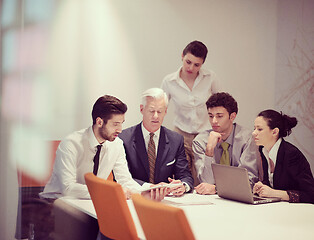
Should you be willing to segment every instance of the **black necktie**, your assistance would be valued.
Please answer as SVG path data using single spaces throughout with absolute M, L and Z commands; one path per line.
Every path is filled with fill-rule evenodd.
M 99 164 L 99 157 L 102 145 L 97 145 L 97 151 L 93 161 L 94 162 L 94 166 L 93 171 L 94 175 L 98 176 L 97 175 Z

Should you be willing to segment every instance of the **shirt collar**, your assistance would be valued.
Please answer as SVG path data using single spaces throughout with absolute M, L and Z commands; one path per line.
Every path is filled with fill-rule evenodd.
M 150 132 L 146 130 L 147 129 L 143 126 L 143 122 L 142 121 L 141 126 L 144 139 L 147 137 L 149 137 Z M 159 139 L 160 132 L 160 128 L 155 132 L 154 131 L 154 135 L 158 138 L 156 139 Z
M 91 125 L 88 130 L 87 137 L 88 135 L 88 139 L 91 149 L 95 149 L 99 144 L 100 146 L 100 144 L 97 139 L 93 131 L 93 127 Z M 104 144 L 103 142 L 102 146 Z
M 173 78 L 169 80 L 172 81 L 178 81 L 180 78 L 181 80 L 180 76 L 180 72 L 182 68 L 182 65 L 173 76 Z M 210 75 L 210 73 L 205 71 L 201 68 L 199 71 L 199 73 L 196 79 L 204 79 L 202 78 L 206 75 Z
M 180 72 L 182 68 L 182 66 L 180 67 L 179 68 L 174 76 L 171 80 L 173 81 L 174 80 L 179 80 L 180 78 Z
M 228 146 L 232 146 L 233 145 L 234 135 L 236 123 L 233 123 L 232 128 L 232 130 L 230 134 L 226 140 L 223 142 L 226 142 L 230 145 Z M 220 142 L 219 144 L 219 148 L 220 146 L 222 142 Z
M 268 154 L 269 158 L 275 163 L 273 164 L 276 164 L 277 152 L 278 154 L 279 147 L 282 141 L 282 140 L 283 139 L 279 138 L 271 149 Z

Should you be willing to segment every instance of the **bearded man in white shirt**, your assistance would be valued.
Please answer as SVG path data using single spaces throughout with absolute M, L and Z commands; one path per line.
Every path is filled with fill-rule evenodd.
M 77 131 L 71 134 L 61 141 L 57 150 L 55 162 L 52 175 L 44 190 L 40 195 L 43 198 L 50 198 L 55 199 L 64 196 L 69 196 L 77 198 L 90 198 L 87 186 L 85 183 L 84 174 L 88 172 L 92 172 L 100 178 L 107 179 L 112 170 L 116 180 L 123 187 L 126 197 L 129 198 L 131 193 L 141 191 L 141 186 L 133 180 L 128 169 L 122 140 L 118 138 L 118 134 L 121 133 L 127 107 L 124 103 L 115 97 L 107 95 L 104 95 L 95 102 L 92 112 L 93 125 L 88 128 Z M 149 197 L 156 200 L 163 200 L 165 189 L 156 189 L 151 192 L 145 193 Z M 94 166 L 94 158 L 98 149 L 97 145 L 100 149 L 99 156 L 99 163 Z

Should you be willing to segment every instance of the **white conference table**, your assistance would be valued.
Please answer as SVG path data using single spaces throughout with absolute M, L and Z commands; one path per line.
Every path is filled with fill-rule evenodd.
M 239 239 L 243 240 L 248 239 L 294 239 L 303 240 L 310 239 L 314 240 L 314 204 L 294 204 L 286 202 L 271 203 L 267 204 L 253 205 L 228 200 L 220 198 L 216 195 L 199 195 L 194 193 L 192 194 L 186 194 L 181 198 L 165 197 L 166 203 L 183 209 L 186 215 L 196 239 L 201 240 L 216 239 Z M 74 199 L 63 197 L 62 200 L 80 210 L 84 212 L 92 217 L 97 218 L 94 207 L 91 200 Z M 131 213 L 140 239 L 146 239 L 137 215 L 131 200 L 127 200 L 128 204 Z

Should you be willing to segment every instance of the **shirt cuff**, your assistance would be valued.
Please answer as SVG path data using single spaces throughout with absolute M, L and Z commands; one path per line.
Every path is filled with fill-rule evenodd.
M 147 188 L 151 186 L 152 185 L 154 184 L 150 183 L 144 182 L 142 185 L 143 188 Z
M 190 191 L 191 188 L 190 187 L 186 182 L 182 182 L 185 188 L 185 191 L 186 193 Z

